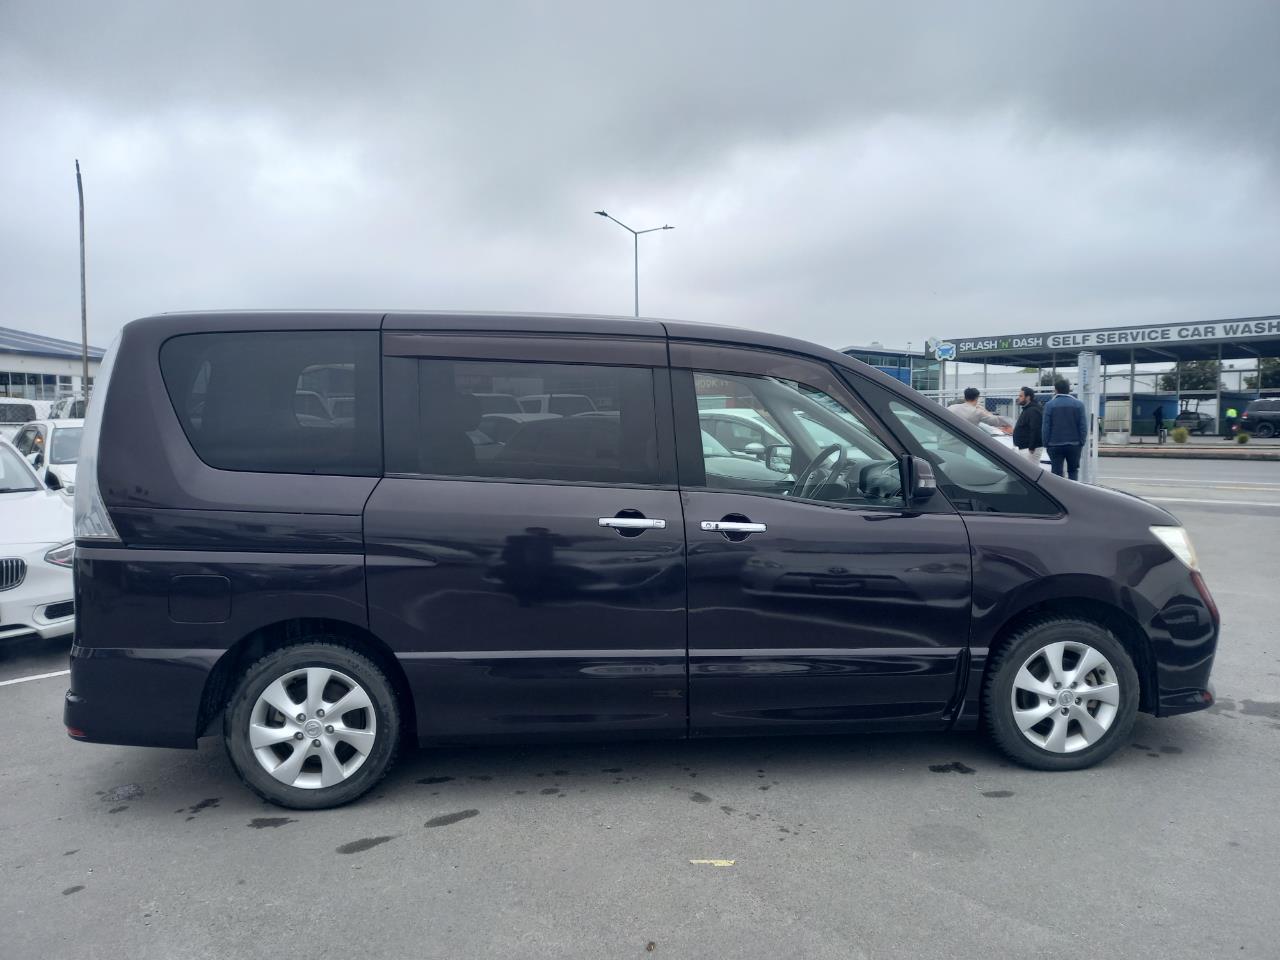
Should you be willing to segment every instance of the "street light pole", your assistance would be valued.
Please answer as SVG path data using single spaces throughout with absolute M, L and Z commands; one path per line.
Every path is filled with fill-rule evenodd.
M 603 210 L 597 210 L 595 213 L 614 222 L 633 234 L 634 296 L 634 315 L 639 318 L 638 269 L 638 237 L 642 234 L 663 230 L 670 230 L 675 228 L 670 225 L 640 230 L 636 230 L 616 219 Z
M 79 205 L 80 274 L 81 311 L 82 329 L 82 391 L 87 404 L 89 387 L 88 382 L 87 307 L 86 298 L 84 202 L 82 181 L 79 163 L 75 160 L 76 176 Z

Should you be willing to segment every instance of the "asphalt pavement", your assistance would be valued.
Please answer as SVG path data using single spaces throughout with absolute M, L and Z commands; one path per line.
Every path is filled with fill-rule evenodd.
M 1280 532 L 1280 464 L 1110 460 L 1101 462 L 1102 482 L 1153 498 L 1182 519 L 1191 532 L 1225 621 L 1214 675 L 1220 702 L 1211 711 L 1165 720 L 1140 715 L 1129 744 L 1099 768 L 1070 774 L 1039 774 L 1010 765 L 978 735 L 891 735 L 598 745 L 511 746 L 412 752 L 372 796 L 341 810 L 300 814 L 266 806 L 241 787 L 214 739 L 192 752 L 83 745 L 66 739 L 60 723 L 65 676 L 25 679 L 66 669 L 65 644 L 0 648 L 0 716 L 7 750 L 0 771 L 0 957 L 25 958 L 323 958 L 906 957 L 1276 957 L 1280 952 L 1277 858 L 1280 848 L 1280 637 L 1275 630 L 1277 537 Z

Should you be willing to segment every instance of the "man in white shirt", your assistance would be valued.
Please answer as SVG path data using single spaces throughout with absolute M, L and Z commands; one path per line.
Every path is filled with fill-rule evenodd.
M 984 407 L 979 405 L 980 392 L 977 388 L 969 387 L 964 390 L 964 401 L 950 405 L 947 409 L 972 424 L 984 423 L 1000 428 L 1004 433 L 1008 434 L 1012 432 L 1012 428 L 1003 418 L 989 412 Z

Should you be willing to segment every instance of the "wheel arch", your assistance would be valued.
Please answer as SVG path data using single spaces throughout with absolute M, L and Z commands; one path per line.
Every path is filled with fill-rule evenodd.
M 259 628 L 243 636 L 220 657 L 206 678 L 196 728 L 196 737 L 210 734 L 223 713 L 239 679 L 250 666 L 263 656 L 276 650 L 300 644 L 308 639 L 323 636 L 330 642 L 336 642 L 368 657 L 381 669 L 393 686 L 400 707 L 402 735 L 416 737 L 415 705 L 407 679 L 399 660 L 384 642 L 365 628 L 347 621 L 330 618 L 289 618 Z
M 1149 638 L 1136 618 L 1118 604 L 1090 595 L 1064 595 L 1039 600 L 1022 607 L 1008 617 L 995 632 L 986 658 L 977 699 L 981 702 L 981 690 L 985 688 L 995 656 L 1025 625 L 1046 617 L 1056 617 L 1087 620 L 1105 627 L 1119 640 L 1132 659 L 1139 678 L 1139 710 L 1154 714 L 1158 708 L 1158 692 L 1155 661 L 1150 648 Z

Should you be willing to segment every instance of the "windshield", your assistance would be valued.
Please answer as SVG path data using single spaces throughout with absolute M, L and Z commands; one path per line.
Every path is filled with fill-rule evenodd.
M 39 485 L 31 471 L 27 467 L 20 455 L 9 446 L 0 446 L 0 493 L 26 492 L 40 489 Z
M 53 464 L 73 464 L 77 462 L 82 431 L 82 427 L 61 427 L 53 431 L 49 460 Z

